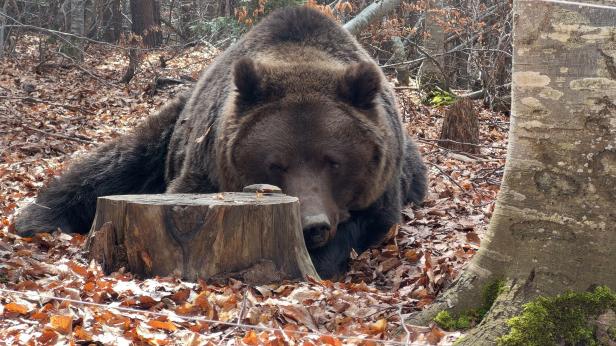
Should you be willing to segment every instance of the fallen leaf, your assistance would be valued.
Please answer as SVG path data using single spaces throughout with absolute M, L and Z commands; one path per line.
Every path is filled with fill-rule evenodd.
M 67 334 L 71 332 L 72 326 L 72 318 L 71 316 L 61 315 L 52 315 L 50 318 L 50 324 L 53 329 L 63 334 Z
M 386 331 L 387 327 L 387 320 L 385 319 L 381 319 L 375 322 L 376 323 L 371 324 L 369 328 L 371 333 L 374 334 L 384 333 Z
M 166 321 L 150 320 L 149 322 L 148 320 L 148 325 L 154 328 L 167 330 L 172 332 L 177 330 L 177 327 L 171 322 Z
M 4 309 L 7 311 L 24 315 L 28 313 L 29 309 L 24 305 L 19 304 L 15 303 L 9 303 L 5 305 L 4 304 Z
M 478 245 L 480 245 L 480 239 L 476 232 L 469 232 L 467 233 L 466 234 L 466 238 L 468 242 Z
M 245 336 L 242 338 L 242 342 L 247 345 L 259 345 L 259 340 L 255 331 L 251 330 L 247 332 L 246 332 Z
M 429 343 L 434 345 L 438 344 L 445 334 L 442 330 L 435 325 L 433 325 L 431 330 L 427 333 L 426 338 Z

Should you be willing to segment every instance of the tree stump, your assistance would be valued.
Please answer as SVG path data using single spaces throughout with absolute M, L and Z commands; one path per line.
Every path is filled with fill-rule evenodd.
M 99 261 L 107 274 L 124 267 L 133 273 L 144 277 L 173 275 L 192 281 L 199 278 L 211 281 L 233 277 L 251 284 L 263 284 L 282 280 L 304 278 L 307 274 L 318 279 L 318 275 L 312 263 L 304 242 L 300 219 L 298 198 L 266 191 L 276 191 L 276 187 L 260 185 L 248 188 L 257 192 L 231 192 L 215 194 L 172 194 L 107 196 L 98 198 L 96 215 L 86 245 L 90 258 Z
M 480 141 L 479 136 L 479 122 L 477 116 L 474 111 L 472 101 L 466 98 L 462 98 L 452 105 L 446 113 L 442 127 L 439 141 L 439 145 L 446 148 L 471 153 L 479 153 L 480 146 L 478 146 Z

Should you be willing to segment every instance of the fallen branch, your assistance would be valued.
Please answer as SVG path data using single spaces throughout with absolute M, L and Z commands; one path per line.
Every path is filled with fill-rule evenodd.
M 447 178 L 459 188 L 464 194 L 468 194 L 468 192 L 454 179 L 449 175 L 441 168 L 437 165 L 430 162 L 425 162 L 428 164 L 434 167 L 443 175 Z
M 60 107 L 70 110 L 78 112 L 82 112 L 88 114 L 96 114 L 93 112 L 85 109 L 79 106 L 68 105 L 54 102 L 29 96 L 21 97 L 23 96 L 16 96 L 0 95 L 0 98 L 8 99 L 21 100 L 27 102 L 32 102 L 41 103 L 53 106 Z
M 22 127 L 26 129 L 34 131 L 45 135 L 48 136 L 64 139 L 78 142 L 86 144 L 93 144 L 96 143 L 90 140 L 81 139 L 76 137 L 71 137 L 64 135 L 53 133 L 48 132 L 28 126 L 29 125 L 19 125 Z

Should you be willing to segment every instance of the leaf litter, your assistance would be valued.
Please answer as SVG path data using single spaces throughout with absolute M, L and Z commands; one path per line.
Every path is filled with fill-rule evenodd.
M 45 182 L 62 172 L 68 162 L 101 144 L 117 138 L 189 85 L 172 86 L 152 92 L 152 82 L 158 76 L 198 78 L 198 67 L 207 65 L 217 53 L 200 46 L 187 49 L 170 61 L 165 69 L 150 62 L 167 53 L 163 50 L 148 52 L 138 73 L 128 86 L 116 83 L 127 63 L 124 55 L 106 47 L 96 47 L 97 55 L 88 55 L 79 69 L 58 58 L 54 63 L 40 64 L 32 50 L 41 38 L 27 35 L 17 47 L 15 56 L 3 58 L 0 67 L 0 336 L 4 343 L 26 345 L 85 344 L 219 345 L 371 345 L 390 342 L 394 344 L 451 344 L 461 333 L 444 331 L 433 324 L 427 327 L 401 324 L 409 315 L 431 303 L 459 274 L 478 249 L 493 210 L 503 171 L 509 118 L 475 106 L 480 118 L 482 145 L 480 154 L 470 155 L 440 148 L 436 142 L 444 110 L 422 106 L 416 94 L 409 90 L 396 90 L 408 132 L 416 138 L 429 168 L 429 194 L 421 208 L 406 207 L 403 212 L 404 223 L 390 231 L 384 244 L 360 254 L 352 253 L 349 273 L 339 282 L 309 280 L 251 287 L 233 279 L 226 285 L 187 282 L 171 277 L 140 279 L 123 270 L 106 276 L 98 264 L 87 262 L 82 250 L 86 237 L 75 234 L 39 234 L 32 238 L 21 238 L 9 232 L 12 216 L 19 207 L 31 202 Z M 84 72 L 84 67 L 106 82 L 94 79 Z

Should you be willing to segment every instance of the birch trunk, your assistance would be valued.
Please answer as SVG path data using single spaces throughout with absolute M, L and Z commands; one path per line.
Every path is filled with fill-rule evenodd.
M 355 17 L 344 24 L 344 28 L 348 30 L 352 34 L 356 36 L 365 28 L 373 22 L 383 17 L 400 5 L 401 0 L 377 0 L 366 7 Z

